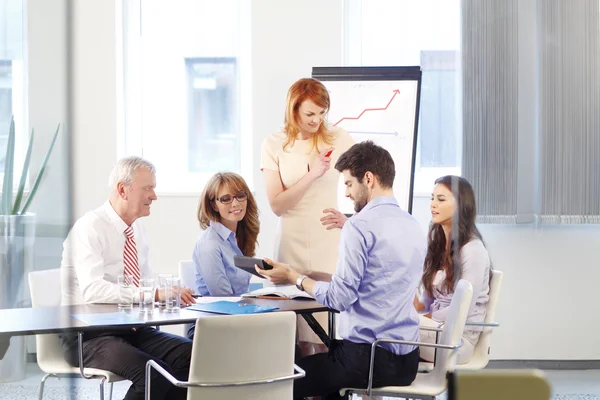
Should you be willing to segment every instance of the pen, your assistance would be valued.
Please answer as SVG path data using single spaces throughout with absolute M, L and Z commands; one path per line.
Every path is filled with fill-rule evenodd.
M 197 294 L 192 294 L 190 295 L 194 298 L 198 298 L 203 297 L 201 295 Z

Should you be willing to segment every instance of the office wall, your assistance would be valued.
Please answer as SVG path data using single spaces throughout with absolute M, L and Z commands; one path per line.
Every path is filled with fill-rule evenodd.
M 119 118 L 118 100 L 120 95 L 117 83 L 117 61 L 119 44 L 117 30 L 119 26 L 117 1 L 96 1 L 72 0 L 72 28 L 71 32 L 72 50 L 72 95 L 73 109 L 72 146 L 74 194 L 74 215 L 77 217 L 100 204 L 107 197 L 108 176 L 117 156 L 117 133 Z
M 70 205 L 69 197 L 70 175 L 69 166 L 67 112 L 68 102 L 66 41 L 67 37 L 67 3 L 63 0 L 49 2 L 42 0 L 29 0 L 26 14 L 27 72 L 27 90 L 29 129 L 35 129 L 35 138 L 30 167 L 30 179 L 36 176 L 57 126 L 60 122 L 61 129 L 52 154 L 47 165 L 45 176 L 30 207 L 30 211 L 36 213 L 37 222 L 35 263 L 53 263 L 60 254 L 59 244 L 62 236 L 66 234 L 69 219 Z
M 594 249 L 600 248 L 600 228 L 576 226 L 538 229 L 526 226 L 482 226 L 495 268 L 506 272 L 502 298 L 499 305 L 498 318 L 502 325 L 495 334 L 492 357 L 496 359 L 600 359 L 600 346 L 597 342 L 600 312 L 595 287 L 600 278 L 600 270 Z M 328 1 L 309 0 L 299 3 L 270 0 L 253 0 L 252 8 L 253 157 L 255 161 L 254 186 L 261 211 L 260 255 L 271 255 L 276 219 L 271 212 L 262 189 L 263 183 L 258 164 L 261 140 L 281 124 L 286 90 L 295 79 L 309 75 L 311 67 L 317 65 L 340 65 L 342 61 L 342 0 Z M 77 216 L 99 204 L 106 198 L 106 177 L 116 158 L 116 140 L 117 122 L 115 58 L 115 5 L 112 1 L 92 2 L 76 0 L 73 36 L 77 36 L 76 47 L 75 93 L 77 100 L 75 134 L 75 208 Z M 176 272 L 178 260 L 190 258 L 194 243 L 199 232 L 195 218 L 197 200 L 195 196 L 163 196 L 153 206 L 152 215 L 144 221 L 151 234 L 152 244 L 151 261 L 156 272 Z M 416 198 L 414 206 L 415 215 L 425 229 L 429 219 L 427 198 Z M 290 29 L 294 25 L 290 16 L 306 25 L 307 29 Z

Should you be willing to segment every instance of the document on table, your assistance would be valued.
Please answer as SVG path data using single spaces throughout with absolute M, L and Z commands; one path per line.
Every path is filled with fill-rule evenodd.
M 109 326 L 116 325 L 121 325 L 144 324 L 145 322 L 137 313 L 131 314 L 121 311 L 118 312 L 106 313 L 73 314 L 72 317 L 81 321 L 89 325 L 105 325 Z
M 300 290 L 294 285 L 284 285 L 282 286 L 270 286 L 259 289 L 248 293 L 242 294 L 242 297 L 272 298 L 293 299 L 314 299 L 312 296 L 305 292 Z
M 206 304 L 215 302 L 220 301 L 224 301 L 237 302 L 241 300 L 241 297 L 216 297 L 208 296 L 206 297 L 200 297 L 196 298 L 196 303 L 199 304 Z

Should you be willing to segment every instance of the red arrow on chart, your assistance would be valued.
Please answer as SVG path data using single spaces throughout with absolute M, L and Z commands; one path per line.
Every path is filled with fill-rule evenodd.
M 336 126 L 344 120 L 358 120 L 365 112 L 370 111 L 383 111 L 387 110 L 389 106 L 392 102 L 396 96 L 396 95 L 400 93 L 401 92 L 397 89 L 393 90 L 393 95 L 385 107 L 381 108 L 369 108 L 365 109 L 356 117 L 343 117 L 332 126 Z

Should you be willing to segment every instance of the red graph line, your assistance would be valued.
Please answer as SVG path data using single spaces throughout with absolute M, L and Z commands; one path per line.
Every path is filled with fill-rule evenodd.
M 393 90 L 393 95 L 385 107 L 381 108 L 369 108 L 365 109 L 356 117 L 343 117 L 332 126 L 336 126 L 344 120 L 358 120 L 362 115 L 368 111 L 383 111 L 387 110 L 389 106 L 392 102 L 396 96 L 396 95 L 400 93 L 401 92 L 397 89 Z

